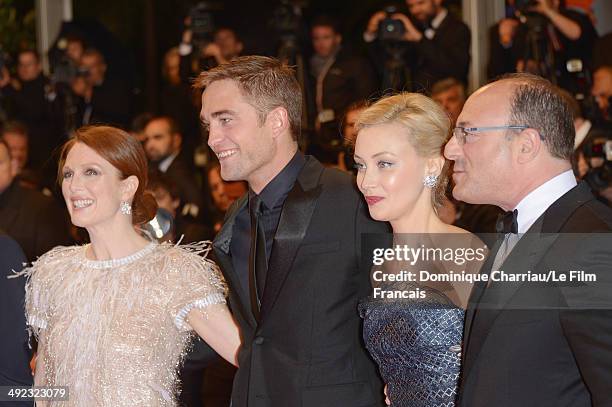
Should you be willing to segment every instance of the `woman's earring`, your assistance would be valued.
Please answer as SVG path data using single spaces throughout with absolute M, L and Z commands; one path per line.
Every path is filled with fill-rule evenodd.
M 132 208 L 129 202 L 125 201 L 122 201 L 120 205 L 120 212 L 125 215 L 130 215 L 132 212 Z
M 424 186 L 428 187 L 429 188 L 433 188 L 437 185 L 438 179 L 438 175 L 431 174 L 424 177 L 423 182 Z

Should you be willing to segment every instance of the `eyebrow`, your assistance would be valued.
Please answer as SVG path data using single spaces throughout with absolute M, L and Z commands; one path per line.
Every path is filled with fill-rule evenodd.
M 378 157 L 382 155 L 389 154 L 387 155 L 398 156 L 394 153 L 386 151 L 382 151 L 382 152 L 377 153 L 372 156 L 372 158 L 374 158 Z M 355 154 L 354 154 L 354 157 L 362 159 L 361 158 L 359 155 Z
M 461 121 L 456 123 L 456 127 L 467 127 L 471 125 L 472 123 L 469 121 Z

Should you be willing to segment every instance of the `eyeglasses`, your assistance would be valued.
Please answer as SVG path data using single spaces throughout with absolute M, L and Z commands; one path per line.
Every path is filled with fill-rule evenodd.
M 453 136 L 457 139 L 458 143 L 461 145 L 465 144 L 467 135 L 469 134 L 482 132 L 486 131 L 507 129 L 522 130 L 529 128 L 529 126 L 519 125 L 506 125 L 504 126 L 499 126 L 477 127 L 455 127 L 452 132 Z

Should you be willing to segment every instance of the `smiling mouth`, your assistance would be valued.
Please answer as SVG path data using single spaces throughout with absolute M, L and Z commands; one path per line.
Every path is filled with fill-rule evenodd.
M 92 200 L 87 200 L 83 199 L 85 200 L 73 200 L 72 202 L 74 210 L 75 209 L 80 209 L 88 207 L 92 205 L 94 201 Z
M 221 159 L 227 158 L 237 153 L 237 150 L 235 149 L 230 149 L 232 150 L 227 150 L 221 151 L 217 153 L 216 154 L 218 158 L 218 159 L 222 160 Z

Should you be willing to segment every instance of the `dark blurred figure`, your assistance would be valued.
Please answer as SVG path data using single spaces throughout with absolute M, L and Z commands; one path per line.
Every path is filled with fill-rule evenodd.
M 147 124 L 144 131 L 146 138 L 144 148 L 150 163 L 149 169 L 153 171 L 157 170 L 165 175 L 171 182 L 177 186 L 181 200 L 179 213 L 184 216 L 190 216 L 195 219 L 205 219 L 203 200 L 202 195 L 194 177 L 193 161 L 182 153 L 182 134 L 177 124 L 172 118 L 165 116 L 158 116 L 151 119 Z
M 390 15 L 387 11 L 379 11 L 370 18 L 364 37 L 365 41 L 373 44 L 372 52 L 381 73 L 385 75 L 385 67 L 382 63 L 389 60 L 388 50 L 385 53 L 385 42 L 378 39 L 380 24 L 388 18 L 401 21 L 404 33 L 401 40 L 405 42 L 404 62 L 410 72 L 410 83 L 403 84 L 398 90 L 429 91 L 436 81 L 449 77 L 453 77 L 466 84 L 470 58 L 470 31 L 467 25 L 449 13 L 447 9 L 443 7 L 443 0 L 405 0 L 409 10 L 409 16 L 396 12 Z
M 521 20 L 526 23 L 519 25 L 513 47 L 517 60 L 517 71 L 534 73 L 545 77 L 560 86 L 573 92 L 577 86 L 577 73 L 590 72 L 592 65 L 592 52 L 594 44 L 598 36 L 589 16 L 574 9 L 567 9 L 563 0 L 534 0 L 535 5 L 529 7 L 522 12 Z M 572 65 L 571 61 L 580 61 L 580 66 L 576 63 Z
M 466 100 L 466 93 L 465 86 L 459 81 L 454 78 L 447 78 L 437 82 L 432 86 L 431 95 L 432 99 L 442 106 L 451 119 L 451 126 L 454 126 Z
M 31 354 L 28 344 L 28 335 L 24 309 L 25 277 L 7 278 L 22 269 L 26 259 L 17 242 L 0 230 L 0 330 L 2 334 L 0 338 L 0 386 L 32 386 L 33 380 L 30 364 Z M 32 406 L 33 402 L 0 401 L 0 407 L 19 407 Z
M 194 39 L 190 24 L 190 19 L 187 17 L 181 43 L 178 49 L 181 60 L 180 59 L 181 76 L 183 80 L 188 80 L 196 75 L 202 70 L 207 70 L 224 63 L 242 54 L 244 46 L 236 31 L 228 27 L 221 27 L 215 30 L 212 36 L 212 41 L 205 41 Z
M 564 90 L 560 90 L 560 94 L 568 105 L 572 113 L 574 126 L 576 134 L 574 145 L 574 154 L 572 158 L 572 165 L 574 174 L 578 180 L 583 179 L 589 169 L 589 164 L 584 155 L 584 147 L 597 131 L 592 122 L 584 117 L 578 101 L 568 92 Z
M 177 243 L 180 239 L 182 243 L 190 243 L 205 240 L 211 240 L 214 236 L 213 230 L 200 223 L 193 221 L 193 218 L 182 216 L 179 211 L 181 200 L 178 188 L 165 174 L 159 173 L 154 173 L 150 179 L 147 188 L 154 196 L 159 208 L 164 209 L 170 213 L 174 221 L 173 241 Z
M 597 40 L 594 46 L 593 51 L 593 69 L 595 70 L 602 66 L 612 66 L 612 31 Z
M 49 165 L 48 171 L 54 165 L 56 160 L 51 159 L 53 150 L 63 141 L 63 107 L 61 102 L 62 98 L 58 94 L 48 78 L 43 75 L 41 62 L 36 51 L 30 50 L 25 50 L 18 53 L 17 58 L 17 78 L 11 78 L 6 70 L 0 79 L 0 90 L 6 100 L 8 114 L 9 118 L 23 122 L 28 128 L 31 142 L 30 157 L 30 165 L 36 169 L 42 169 L 45 165 Z
M 492 80 L 504 74 L 515 72 L 516 70 L 518 56 L 516 55 L 516 51 L 513 47 L 517 30 L 520 22 L 515 18 L 504 18 L 492 27 L 489 32 L 489 60 L 487 66 L 487 79 Z
M 21 185 L 35 189 L 42 189 L 45 194 L 50 196 L 51 192 L 43 186 L 41 173 L 29 166 L 29 136 L 27 127 L 22 123 L 15 121 L 9 121 L 1 128 L 0 138 L 5 141 L 9 147 L 12 160 L 16 162 L 16 175 Z
M 183 138 L 183 148 L 187 157 L 193 157 L 194 151 L 197 145 L 201 144 L 201 137 L 199 119 L 199 112 L 196 104 L 200 97 L 196 98 L 190 83 L 181 79 L 180 68 L 180 62 L 181 58 L 177 47 L 167 51 L 164 57 L 162 73 L 163 73 L 164 82 L 161 92 L 161 114 L 173 118 L 182 130 Z
M 143 145 L 143 149 L 146 141 L 146 137 L 145 130 L 147 124 L 156 116 L 149 112 L 143 112 L 134 117 L 131 123 L 130 130 L 130 134 L 136 138 Z
M 359 115 L 367 106 L 369 102 L 363 100 L 352 103 L 346 110 L 343 116 L 342 127 L 342 133 L 343 137 L 342 144 L 343 148 L 338 154 L 337 167 L 344 171 L 351 172 L 356 175 L 355 161 L 353 156 L 354 152 L 354 146 L 357 135 L 355 124 Z
M 16 162 L 11 159 L 9 147 L 4 141 L 0 140 L 0 228 L 17 241 L 22 248 L 28 260 L 33 261 L 39 256 L 58 245 L 66 245 L 70 242 L 66 212 L 57 205 L 55 201 L 36 190 L 21 186 L 15 178 L 17 166 Z
M 612 121 L 611 107 L 612 89 L 612 65 L 607 66 L 602 66 L 595 71 L 593 75 L 593 84 L 591 93 L 594 98 L 599 109 L 599 113 L 604 120 Z
M 327 163 L 330 159 L 334 160 L 342 147 L 341 122 L 341 115 L 351 103 L 371 97 L 377 88 L 375 74 L 368 60 L 358 55 L 342 44 L 342 36 L 336 21 L 327 16 L 319 16 L 311 23 L 311 37 L 314 53 L 310 59 L 310 69 L 312 88 L 309 90 L 316 107 L 308 110 L 315 112 L 314 122 L 315 136 L 311 143 L 316 146 L 316 150 L 312 150 L 314 155 L 322 161 Z
M 234 201 L 246 193 L 248 189 L 247 184 L 243 181 L 225 181 L 221 178 L 220 171 L 220 165 L 216 157 L 206 166 L 206 176 L 214 209 L 212 216 L 214 232 L 216 233 L 221 229 L 226 212 Z
M 108 79 L 106 73 L 108 68 L 103 54 L 95 48 L 88 48 L 83 53 L 79 62 L 79 75 L 75 80 L 72 87 L 74 93 L 80 97 L 78 126 L 97 123 L 115 125 L 126 129 L 131 119 L 133 104 L 133 91 L 130 84 L 121 80 L 117 75 Z

